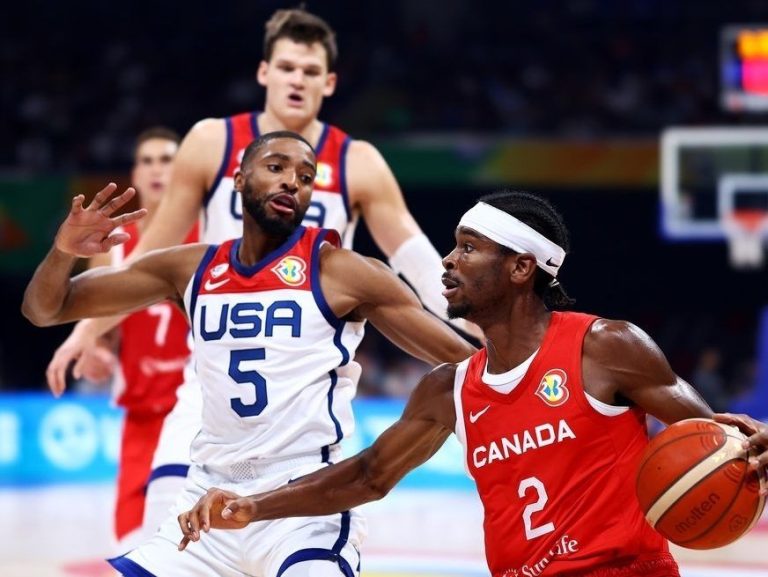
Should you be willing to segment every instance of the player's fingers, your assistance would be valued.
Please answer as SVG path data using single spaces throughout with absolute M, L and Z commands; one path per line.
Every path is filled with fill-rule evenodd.
M 71 213 L 76 214 L 83 211 L 83 205 L 85 198 L 82 194 L 74 197 L 72 201 L 72 206 Z
M 86 369 L 87 357 L 84 355 L 80 355 L 74 358 L 77 358 L 72 370 L 73 377 L 78 379 L 82 378 L 84 373 Z
M 97 193 L 88 208 L 95 210 L 100 209 L 106 202 L 109 197 L 113 194 L 117 187 L 116 184 L 111 182 L 105 187 Z
M 184 536 L 180 542 L 178 548 L 179 551 L 184 551 L 191 540 L 188 537 Z
M 56 369 L 53 365 L 52 361 L 48 366 L 46 370 L 46 378 L 47 384 L 52 394 L 57 397 L 61 394 L 59 385 L 57 381 Z
M 112 219 L 112 222 L 117 226 L 124 226 L 129 223 L 137 221 L 145 217 L 147 213 L 147 209 L 140 209 L 135 211 L 121 215 Z
M 102 241 L 100 247 L 103 252 L 108 252 L 113 247 L 126 242 L 130 239 L 130 235 L 127 233 L 116 233 L 109 236 Z
M 177 518 L 179 525 L 181 532 L 182 530 L 183 538 L 178 546 L 180 551 L 184 549 L 190 541 L 192 536 L 192 533 L 189 522 L 189 511 L 179 515 Z
M 189 512 L 188 517 L 188 521 L 189 525 L 190 533 L 189 535 L 192 541 L 198 541 L 200 537 L 200 521 L 199 514 L 201 505 L 198 501 L 198 504 Z
M 53 394 L 58 398 L 63 393 L 66 387 L 66 373 L 69 362 L 69 358 L 57 351 L 48 367 L 46 371 L 46 378 Z
M 736 427 L 743 433 L 748 436 L 756 433 L 757 429 L 752 419 L 746 415 L 739 415 L 728 413 L 724 413 L 722 414 L 717 414 L 713 415 L 713 420 L 725 424 L 731 425 Z M 744 445 L 745 449 L 749 444 L 745 440 Z
M 121 194 L 111 200 L 99 210 L 104 216 L 108 216 L 114 213 L 128 202 L 129 202 L 136 192 L 134 188 L 129 187 Z

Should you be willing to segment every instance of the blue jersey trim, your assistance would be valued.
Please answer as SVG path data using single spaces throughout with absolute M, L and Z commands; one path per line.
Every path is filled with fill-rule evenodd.
M 230 261 L 234 269 L 241 275 L 249 278 L 259 272 L 270 263 L 278 258 L 292 249 L 297 242 L 301 239 L 306 229 L 304 226 L 299 226 L 281 245 L 260 259 L 257 263 L 252 266 L 246 266 L 239 262 L 238 252 L 243 238 L 238 238 L 232 245 L 230 253 Z
M 233 131 L 231 118 L 225 118 L 226 128 L 226 141 L 225 150 L 222 163 L 210 188 L 205 194 L 203 198 L 203 207 L 207 208 L 208 205 L 212 197 L 219 185 L 223 177 L 229 163 L 233 145 Z
M 310 285 L 314 299 L 323 316 L 330 325 L 337 329 L 342 322 L 333 312 L 323 294 L 320 282 L 320 260 L 319 251 L 328 234 L 328 230 L 322 230 L 315 239 L 311 254 L 310 277 Z
M 343 434 L 340 423 L 333 412 L 333 399 L 334 391 L 338 381 L 338 376 L 335 370 L 331 370 L 329 373 L 331 381 L 328 393 L 328 409 L 329 415 L 334 425 L 336 433 L 336 439 L 334 444 L 338 443 L 343 439 Z M 322 457 L 326 457 L 324 453 Z
M 152 471 L 147 482 L 147 486 L 153 481 L 159 478 L 172 476 L 177 477 L 187 477 L 190 466 L 186 464 L 168 464 L 157 467 Z
M 254 140 L 260 137 L 261 135 L 258 125 L 258 117 L 261 111 L 255 111 L 251 113 L 250 122 L 251 126 L 252 134 Z
M 322 560 L 336 562 L 339 566 L 340 571 L 344 577 L 356 577 L 348 561 L 341 556 L 328 549 L 311 548 L 313 549 L 303 549 L 295 552 L 286 558 L 278 571 L 276 577 L 281 577 L 286 570 L 293 565 L 302 562 L 316 560 Z
M 211 245 L 208 248 L 196 270 L 194 276 L 190 301 L 189 320 L 190 327 L 194 328 L 194 317 L 197 298 L 200 287 L 202 281 L 202 277 L 208 265 L 214 257 L 220 245 Z
M 340 151 L 340 165 L 339 169 L 340 175 L 340 191 L 343 199 L 343 203 L 348 222 L 352 220 L 352 210 L 350 204 L 347 183 L 346 172 L 347 154 L 348 148 L 351 142 L 351 137 L 346 137 L 342 144 Z
M 324 123 L 322 131 L 317 143 L 315 147 L 315 151 L 316 157 L 319 157 L 327 140 L 330 130 L 330 125 Z
M 332 549 L 335 554 L 340 554 L 342 550 L 348 541 L 350 528 L 351 516 L 349 511 L 343 511 L 342 514 L 340 534 Z
M 158 577 L 134 561 L 123 556 L 107 559 L 108 563 L 125 577 Z

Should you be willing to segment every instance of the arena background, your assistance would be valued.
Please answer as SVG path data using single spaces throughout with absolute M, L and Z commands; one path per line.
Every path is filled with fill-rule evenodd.
M 661 345 L 677 372 L 701 389 L 716 408 L 750 411 L 755 417 L 768 418 L 768 334 L 765 269 L 733 269 L 725 242 L 669 241 L 660 226 L 660 136 L 671 126 L 761 127 L 766 122 L 765 112 L 725 111 L 721 97 L 721 34 L 726 25 L 768 22 L 764 1 L 595 0 L 495 2 L 404 0 L 383 2 L 315 2 L 308 5 L 337 28 L 340 52 L 338 93 L 325 104 L 320 117 L 376 144 L 391 164 L 416 219 L 441 252 L 449 251 L 456 220 L 477 196 L 504 186 L 544 193 L 561 210 L 571 230 L 573 251 L 560 277 L 581 310 L 638 323 Z M 70 327 L 35 329 L 18 313 L 23 288 L 46 249 L 73 193 L 94 192 L 110 179 L 126 185 L 134 136 L 145 127 L 164 123 L 184 134 L 195 120 L 261 107 L 263 95 L 253 76 L 259 60 L 264 21 L 286 2 L 61 2 L 32 0 L 7 6 L 0 22 L 0 304 L 0 574 L 5 576 L 108 575 L 98 558 L 110 555 L 109 528 L 120 413 L 109 407 L 105 390 L 88 383 L 72 383 L 73 394 L 55 402 L 45 393 L 44 367 Z M 368 507 L 371 531 L 363 574 L 483 575 L 481 513 L 469 480 L 462 476 L 459 448 L 454 444 L 404 482 L 392 497 Z M 360 435 L 346 448 L 362 447 L 398 415 L 405 396 L 426 367 L 399 354 L 371 331 L 361 352 Z M 758 545 L 767 539 L 765 522 L 741 542 L 716 552 L 679 552 L 685 575 L 768 575 L 768 564 Z M 364 229 L 359 231 L 355 248 L 366 254 L 379 254 Z

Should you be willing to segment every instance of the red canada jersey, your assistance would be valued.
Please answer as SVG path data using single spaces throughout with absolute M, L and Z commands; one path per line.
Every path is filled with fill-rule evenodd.
M 596 410 L 587 399 L 582 380 L 582 348 L 585 335 L 596 317 L 583 314 L 555 312 L 538 352 L 521 382 L 508 395 L 496 391 L 482 381 L 488 357 L 485 348 L 459 366 L 456 378 L 457 434 L 465 447 L 468 470 L 475 480 L 484 508 L 485 549 L 489 567 L 494 577 L 589 575 L 597 569 L 612 568 L 606 575 L 678 575 L 676 565 L 669 553 L 666 541 L 648 525 L 639 507 L 634 491 L 634 476 L 641 453 L 648 442 L 644 411 L 634 408 L 609 417 Z
M 124 382 L 113 392 L 117 403 L 129 410 L 156 413 L 168 413 L 176 403 L 176 390 L 183 381 L 183 369 L 190 353 L 187 342 L 189 328 L 187 318 L 176 304 L 167 300 L 131 314 L 121 323 L 120 360 Z M 120 262 L 137 246 L 139 234 L 136 222 L 123 227 L 132 237 L 113 255 L 113 265 Z M 197 242 L 197 226 L 193 226 L 184 243 Z
M 242 200 L 240 194 L 234 190 L 234 175 L 240 165 L 245 149 L 252 141 L 260 136 L 258 125 L 259 112 L 249 112 L 225 118 L 226 134 L 225 150 L 219 170 L 211 187 L 204 198 L 203 226 L 200 239 L 205 243 L 219 244 L 229 239 L 242 236 Z M 306 226 L 334 229 L 342 236 L 344 247 L 350 247 L 357 219 L 349 204 L 346 179 L 346 155 L 352 138 L 339 128 L 328 124 L 323 124 L 321 133 L 315 148 L 317 164 L 317 171 L 311 201 L 302 223 Z

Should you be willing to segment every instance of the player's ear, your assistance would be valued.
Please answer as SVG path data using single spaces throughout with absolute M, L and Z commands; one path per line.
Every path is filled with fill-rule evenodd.
M 269 64 L 266 60 L 262 60 L 259 65 L 257 69 L 256 76 L 257 82 L 262 86 L 266 87 L 267 80 L 266 76 L 269 68 Z
M 337 74 L 334 72 L 329 72 L 326 79 L 325 85 L 323 89 L 323 96 L 326 97 L 332 96 L 335 91 L 336 86 L 337 82 Z
M 533 277 L 536 273 L 537 263 L 536 258 L 530 253 L 513 254 L 507 260 L 510 279 L 514 284 L 523 284 Z
M 234 174 L 234 184 L 233 188 L 238 192 L 240 192 L 243 190 L 245 182 L 245 177 L 241 169 L 237 168 Z

